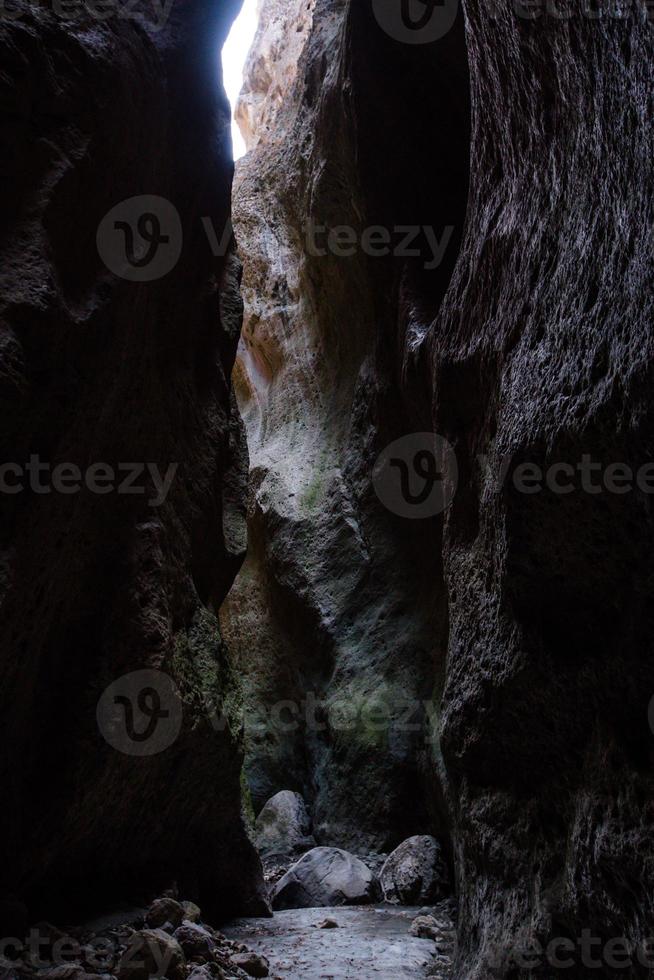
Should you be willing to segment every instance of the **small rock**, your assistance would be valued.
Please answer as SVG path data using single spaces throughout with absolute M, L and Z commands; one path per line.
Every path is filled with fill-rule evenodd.
M 231 963 L 245 972 L 250 976 L 257 978 L 269 977 L 269 962 L 265 957 L 258 955 L 250 951 L 245 952 L 234 954 L 230 959 Z
M 192 959 L 200 957 L 211 960 L 216 945 L 216 941 L 209 931 L 197 924 L 185 922 L 174 933 L 174 938 L 180 945 L 187 959 Z
M 184 901 L 182 904 L 184 915 L 184 920 L 193 923 L 198 923 L 201 919 L 201 910 L 195 903 L 188 901 Z
M 173 929 L 177 928 L 182 922 L 184 918 L 184 907 L 172 897 L 163 897 L 154 901 L 147 911 L 145 918 L 146 924 L 151 928 L 160 928 L 164 927 L 166 923 L 170 923 Z
M 150 975 L 164 976 L 172 980 L 181 980 L 184 975 L 185 959 L 184 954 L 178 942 L 162 930 L 158 929 L 136 931 L 132 936 L 128 947 L 121 958 L 117 973 L 119 980 L 149 980 Z
M 424 938 L 437 941 L 441 936 L 438 924 L 435 918 L 430 915 L 419 915 L 413 921 L 409 930 L 410 935 L 419 938 Z
M 339 924 L 332 918 L 326 918 L 316 925 L 316 928 L 321 929 L 330 929 L 339 928 Z

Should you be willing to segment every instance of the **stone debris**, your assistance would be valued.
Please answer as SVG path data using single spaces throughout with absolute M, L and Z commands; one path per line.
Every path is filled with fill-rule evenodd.
M 200 908 L 193 902 L 180 902 L 170 893 L 155 900 L 147 910 L 135 909 L 112 913 L 64 932 L 49 923 L 39 923 L 32 932 L 38 941 L 38 959 L 28 942 L 22 954 L 15 959 L 0 958 L 0 980 L 133 980 L 245 980 L 249 977 L 269 977 L 269 970 L 265 958 L 252 950 L 245 943 L 232 940 L 202 921 Z

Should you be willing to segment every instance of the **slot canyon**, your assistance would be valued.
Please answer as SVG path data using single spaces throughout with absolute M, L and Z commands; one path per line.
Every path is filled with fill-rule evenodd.
M 213 980 L 265 976 L 302 980 L 430 977 L 452 980 L 653 976 L 654 970 L 654 326 L 654 11 L 647 0 L 262 0 L 235 115 L 248 151 L 235 163 L 220 53 L 242 6 L 241 0 L 7 0 L 0 7 L 1 164 L 0 369 L 2 456 L 0 463 L 0 789 L 0 980 Z

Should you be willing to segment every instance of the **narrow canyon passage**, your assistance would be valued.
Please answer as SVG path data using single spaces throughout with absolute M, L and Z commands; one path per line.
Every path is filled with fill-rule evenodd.
M 654 663 L 651 622 L 654 542 L 654 274 L 654 17 L 644 0 L 443 0 L 70 0 L 0 2 L 0 433 L 0 980 L 346 980 L 648 977 L 654 970 Z M 255 31 L 236 111 L 242 148 L 233 153 L 230 61 L 219 55 L 240 13 Z
M 373 13 L 298 2 L 265 4 L 237 113 L 249 153 L 237 164 L 233 196 L 233 222 L 243 269 L 244 320 L 234 374 L 236 395 L 246 429 L 250 459 L 247 559 L 220 611 L 222 633 L 246 680 L 246 773 L 256 812 L 277 791 L 293 789 L 312 799 L 315 830 L 322 843 L 384 851 L 412 834 L 437 830 L 447 836 L 442 787 L 438 786 L 439 747 L 434 722 L 444 679 L 447 612 L 440 555 L 441 514 L 416 523 L 378 496 L 372 477 L 376 457 L 398 438 L 430 429 L 429 409 L 418 404 L 428 391 L 423 338 L 445 292 L 457 256 L 465 217 L 470 146 L 469 84 L 462 16 L 430 52 L 405 50 L 376 25 Z M 332 62 L 313 96 L 310 84 L 329 50 Z M 438 124 L 421 134 L 420 117 L 432 112 Z M 404 134 L 387 122 L 401 117 Z M 389 76 L 389 56 L 400 62 Z
M 428 412 L 413 413 L 409 393 L 423 370 L 421 342 L 444 294 L 460 247 L 467 199 L 470 144 L 469 80 L 462 16 L 429 52 L 405 51 L 389 85 L 388 58 L 398 47 L 368 13 L 325 4 L 264 2 L 235 114 L 248 152 L 237 162 L 233 194 L 233 223 L 242 270 L 244 318 L 233 377 L 250 453 L 247 558 L 220 611 L 221 632 L 244 678 L 245 785 L 252 814 L 262 814 L 254 828 L 275 908 L 278 880 L 309 847 L 344 849 L 379 874 L 389 853 L 406 839 L 433 840 L 441 866 L 438 886 L 424 889 L 422 905 L 437 901 L 438 940 L 410 935 L 409 927 L 421 910 L 418 894 L 397 917 L 383 911 L 336 916 L 338 934 L 316 929 L 301 910 L 276 913 L 273 925 L 247 923 L 229 934 L 255 945 L 283 976 L 446 976 L 453 960 L 454 908 L 452 901 L 451 851 L 434 720 L 443 682 L 446 609 L 437 544 L 442 530 L 438 508 L 418 529 L 379 495 L 371 481 L 372 463 L 383 447 L 414 429 L 429 429 Z M 289 790 L 309 804 L 305 845 L 280 835 L 262 845 L 259 823 Z M 388 132 L 388 113 L 402 113 L 405 135 L 419 133 L 421 114 L 434 112 L 439 125 L 416 142 L 408 159 L 398 131 Z M 307 90 L 327 50 L 333 60 L 312 97 Z M 397 388 L 392 406 L 382 393 Z M 411 116 L 415 89 L 423 93 Z M 317 900 L 294 897 L 292 906 Z M 398 387 L 398 366 L 408 374 Z M 395 346 L 403 365 L 388 354 Z

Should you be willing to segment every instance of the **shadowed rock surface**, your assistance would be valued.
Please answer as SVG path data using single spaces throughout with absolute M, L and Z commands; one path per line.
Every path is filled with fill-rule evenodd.
M 442 854 L 439 842 L 434 838 L 427 835 L 418 835 L 405 841 L 389 855 L 380 873 L 380 883 L 385 901 L 408 905 L 424 904 L 445 898 L 450 891 L 449 875 Z
M 20 1 L 0 24 L 2 75 L 2 188 L 0 362 L 2 458 L 24 466 L 33 454 L 52 467 L 68 462 L 84 472 L 93 464 L 156 463 L 164 474 L 171 463 L 179 466 L 164 504 L 151 506 L 154 488 L 148 476 L 144 493 L 3 493 L 0 523 L 0 596 L 2 619 L 0 715 L 2 719 L 0 845 L 1 886 L 28 902 L 30 915 L 57 914 L 140 894 L 175 879 L 212 914 L 263 908 L 259 862 L 243 828 L 240 811 L 239 688 L 214 615 L 241 563 L 245 547 L 243 512 L 247 451 L 229 380 L 240 326 L 236 262 L 213 256 L 199 219 L 210 217 L 219 236 L 229 214 L 232 170 L 228 106 L 222 92 L 217 53 L 239 3 L 176 2 L 162 31 L 152 29 L 153 5 L 144 5 L 142 22 L 126 16 L 91 17 L 81 4 L 71 20 Z M 126 673 L 145 668 L 165 671 L 178 687 L 183 711 L 181 733 L 169 750 L 147 758 L 123 755 L 104 741 L 96 721 L 96 705 L 107 685 Z M 108 210 L 131 196 L 163 195 L 179 212 L 184 238 L 180 260 L 165 279 L 130 283 L 108 271 L 96 250 L 96 230 Z M 223 709 L 229 723 L 214 733 L 207 708 Z

